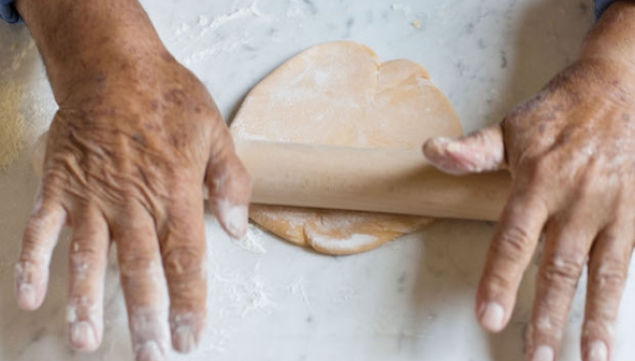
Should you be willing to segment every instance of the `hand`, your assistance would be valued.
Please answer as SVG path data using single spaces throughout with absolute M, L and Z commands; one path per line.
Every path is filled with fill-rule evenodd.
M 635 4 L 623 2 L 612 6 L 602 18 L 587 41 L 580 59 L 553 79 L 536 97 L 512 111 L 500 125 L 474 133 L 458 140 L 431 139 L 424 146 L 424 153 L 437 167 L 449 173 L 462 174 L 493 170 L 507 165 L 512 177 L 512 191 L 491 245 L 477 294 L 476 310 L 482 327 L 494 332 L 502 330 L 510 319 L 520 281 L 544 229 L 545 243 L 538 276 L 532 319 L 528 334 L 527 357 L 535 361 L 552 361 L 556 359 L 566 323 L 568 311 L 584 266 L 588 264 L 587 301 L 582 336 L 582 353 L 584 361 L 606 361 L 611 357 L 612 333 L 635 239 L 635 43 Z
M 27 0 L 20 0 L 18 6 L 33 34 L 43 55 L 59 107 L 47 138 L 42 187 L 24 235 L 23 246 L 16 268 L 17 301 L 22 308 L 32 310 L 40 306 L 46 293 L 49 261 L 59 232 L 66 223 L 73 228 L 69 259 L 70 271 L 68 309 L 69 335 L 72 347 L 89 352 L 100 345 L 103 328 L 103 283 L 109 242 L 116 243 L 122 285 L 126 302 L 133 345 L 137 360 L 162 360 L 170 338 L 175 349 L 186 353 L 198 343 L 206 318 L 206 280 L 202 185 L 207 183 L 213 208 L 222 226 L 234 237 L 241 237 L 246 230 L 251 181 L 235 153 L 231 137 L 212 99 L 201 82 L 174 59 L 161 44 L 139 5 L 133 1 L 101 0 L 82 2 L 59 0 L 57 4 L 32 4 Z M 62 12 L 61 33 L 78 39 L 70 39 L 74 56 L 67 54 L 62 58 L 55 56 L 67 42 L 48 37 L 44 20 L 54 11 Z M 99 36 L 115 42 L 93 43 L 85 39 L 103 31 Z M 71 32 L 64 32 L 65 21 L 77 21 Z M 134 27 L 129 29 L 111 25 L 118 22 Z M 110 7 L 115 7 L 118 20 L 106 18 L 116 12 Z M 82 41 L 91 46 L 82 47 Z

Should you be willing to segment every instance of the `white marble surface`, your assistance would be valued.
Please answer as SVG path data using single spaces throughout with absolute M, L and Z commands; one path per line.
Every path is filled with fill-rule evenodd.
M 426 230 L 405 237 L 368 254 L 340 258 L 318 255 L 289 245 L 251 228 L 249 241 L 241 244 L 229 240 L 208 212 L 207 233 L 210 250 L 209 327 L 199 350 L 188 356 L 171 355 L 172 360 L 426 360 L 497 361 L 522 359 L 524 330 L 530 315 L 535 268 L 532 264 L 520 292 L 519 303 L 510 326 L 501 335 L 489 336 L 478 328 L 473 315 L 473 296 L 492 230 L 492 224 L 442 220 Z M 228 119 L 250 87 L 286 58 L 308 46 L 335 39 L 352 39 L 372 47 L 384 60 L 403 56 L 422 63 L 456 108 L 467 131 L 498 121 L 513 104 L 529 96 L 573 58 L 592 21 L 590 0 L 405 0 L 396 2 L 373 0 L 227 0 L 211 1 L 185 0 L 147 1 L 142 1 L 168 47 L 205 82 Z M 51 289 L 41 310 L 33 313 L 19 312 L 13 299 L 12 266 L 37 181 L 29 166 L 29 152 L 36 135 L 46 127 L 55 108 L 39 58 L 25 28 L 0 24 L 0 130 L 24 119 L 23 150 L 0 176 L 0 361 L 65 360 L 131 360 L 126 320 L 114 262 L 108 270 L 105 342 L 96 354 L 75 354 L 66 346 L 65 309 L 67 238 L 62 239 L 53 258 Z M 635 345 L 630 341 L 635 320 L 635 283 L 628 283 L 617 332 L 616 360 L 631 360 Z M 584 279 L 573 306 L 561 360 L 579 360 L 578 341 L 584 301 Z

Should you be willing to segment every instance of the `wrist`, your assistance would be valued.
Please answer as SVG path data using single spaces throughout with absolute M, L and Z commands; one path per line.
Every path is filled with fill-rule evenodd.
M 631 72 L 635 72 L 635 2 L 627 1 L 618 1 L 608 8 L 591 31 L 585 41 L 580 58 L 582 60 L 608 61 L 624 68 L 624 71 Z
M 167 53 L 144 10 L 136 0 L 95 0 L 87 1 L 65 0 L 18 0 L 16 6 L 29 28 L 41 54 L 47 69 L 48 76 L 56 98 L 60 102 L 75 88 L 100 83 L 105 77 L 109 77 L 117 73 L 134 71 L 140 66 L 149 63 Z

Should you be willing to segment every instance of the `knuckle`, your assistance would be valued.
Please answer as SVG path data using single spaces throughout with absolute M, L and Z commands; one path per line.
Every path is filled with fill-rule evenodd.
M 152 256 L 150 251 L 134 250 L 122 250 L 119 255 L 119 263 L 126 265 L 130 265 L 140 267 L 146 267 L 155 262 Z
M 73 242 L 72 257 L 74 258 L 83 259 L 92 262 L 100 261 L 105 256 L 102 251 L 88 242 L 79 242 L 75 241 L 77 242 Z
M 139 280 L 147 278 L 149 276 L 153 276 L 161 274 L 161 269 L 160 264 L 156 261 L 152 255 L 143 253 L 139 254 L 128 254 L 131 252 L 123 252 L 125 253 L 119 256 L 120 274 L 123 282 L 127 282 Z
M 512 278 L 515 277 L 509 272 L 500 272 L 488 271 L 484 276 L 484 285 L 486 290 L 490 293 L 494 293 L 494 294 L 506 291 L 511 290 L 513 286 L 513 282 Z
M 74 250 L 70 256 L 71 270 L 76 277 L 83 277 L 91 266 L 94 267 L 104 262 L 106 256 L 96 249 L 92 247 L 85 247 L 81 249 Z
M 550 284 L 561 285 L 565 287 L 571 287 L 575 288 L 579 279 L 584 264 L 585 258 L 576 256 L 566 255 L 556 255 L 558 256 L 551 257 L 545 262 L 541 270 L 540 274 L 540 278 Z
M 589 315 L 592 317 L 587 317 L 583 323 L 582 338 L 585 339 L 594 339 L 599 336 L 608 335 L 609 337 L 613 335 L 614 332 L 615 320 L 609 317 L 599 317 L 596 315 Z
M 32 220 L 31 220 L 27 226 L 24 233 L 22 240 L 22 249 L 21 253 L 24 258 L 29 258 L 34 251 L 40 245 L 41 241 L 39 236 L 41 228 L 41 226 Z
M 87 258 L 82 257 L 78 255 L 72 255 L 71 258 L 71 272 L 74 277 L 79 280 L 84 279 L 89 268 L 89 262 Z
M 64 185 L 67 184 L 67 175 L 64 167 L 55 162 L 51 161 L 44 166 L 41 193 L 41 197 L 44 199 L 54 199 L 59 198 L 65 189 Z
M 172 280 L 199 278 L 202 273 L 203 257 L 203 253 L 194 247 L 184 246 L 176 246 L 163 253 L 163 265 L 168 278 Z
M 14 273 L 15 271 L 14 277 L 19 281 L 25 281 L 35 276 L 44 274 L 48 271 L 45 263 L 39 260 L 29 259 L 30 260 L 22 259 L 15 265 Z
M 47 212 L 40 210 L 31 217 L 28 222 L 25 230 L 23 242 L 30 244 L 36 244 L 40 241 L 42 234 L 46 229 L 50 227 L 50 222 L 47 216 Z
M 566 318 L 555 313 L 543 313 L 535 316 L 532 321 L 532 329 L 533 333 L 532 338 L 539 340 L 552 340 L 559 344 L 563 335 L 563 331 L 566 325 Z
M 50 255 L 44 242 L 39 235 L 39 232 L 27 229 L 22 241 L 22 248 L 20 256 L 20 261 L 30 262 L 37 264 L 47 264 L 50 258 Z
M 621 260 L 615 260 L 611 261 L 604 261 L 592 272 L 591 279 L 595 286 L 603 289 L 618 290 L 622 288 L 626 282 L 627 274 L 626 267 Z
M 523 227 L 516 225 L 512 225 L 501 232 L 498 238 L 498 241 L 493 243 L 493 251 L 499 256 L 505 257 L 513 261 L 517 260 L 525 256 L 532 248 L 532 242 L 531 237 Z
M 98 311 L 95 308 L 98 302 L 96 301 L 91 293 L 87 292 L 78 292 L 70 295 L 68 301 L 68 307 L 72 309 L 73 312 L 85 313 L 86 312 L 94 312 Z

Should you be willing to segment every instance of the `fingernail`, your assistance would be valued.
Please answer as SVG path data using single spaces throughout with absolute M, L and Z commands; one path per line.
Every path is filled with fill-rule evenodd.
M 608 349 L 605 343 L 601 341 L 595 341 L 590 344 L 587 361 L 608 361 Z
M 444 146 L 452 142 L 452 139 L 445 137 L 436 137 L 431 139 L 432 143 L 437 146 Z
M 153 341 L 148 341 L 137 349 L 136 356 L 136 361 L 163 361 L 163 355 L 157 343 Z
M 174 340 L 174 346 L 176 350 L 183 353 L 187 353 L 191 351 L 195 348 L 196 344 L 195 338 L 191 327 L 185 326 L 181 326 L 176 329 L 173 336 Z
M 80 351 L 90 352 L 97 348 L 98 342 L 96 334 L 94 328 L 91 324 L 86 321 L 82 321 L 71 324 L 71 342 L 74 348 Z
M 423 148 L 424 154 L 431 156 L 438 156 L 443 151 L 445 147 L 450 141 L 450 139 L 443 137 L 438 137 L 436 138 L 432 138 L 425 142 Z
M 239 205 L 233 204 L 226 200 L 221 200 L 217 202 L 217 207 L 218 215 L 230 236 L 240 239 L 245 235 L 248 224 L 248 207 L 245 205 Z
M 486 305 L 482 312 L 481 317 L 481 324 L 487 329 L 491 331 L 500 331 L 504 326 L 504 319 L 505 313 L 504 309 L 499 303 L 491 302 Z
M 35 290 L 32 284 L 26 283 L 20 283 L 17 285 L 18 293 L 18 298 L 17 296 L 19 306 L 23 309 L 28 310 L 32 310 L 38 307 L 36 297 Z
M 554 361 L 554 352 L 552 348 L 548 346 L 540 346 L 535 349 L 532 361 Z

